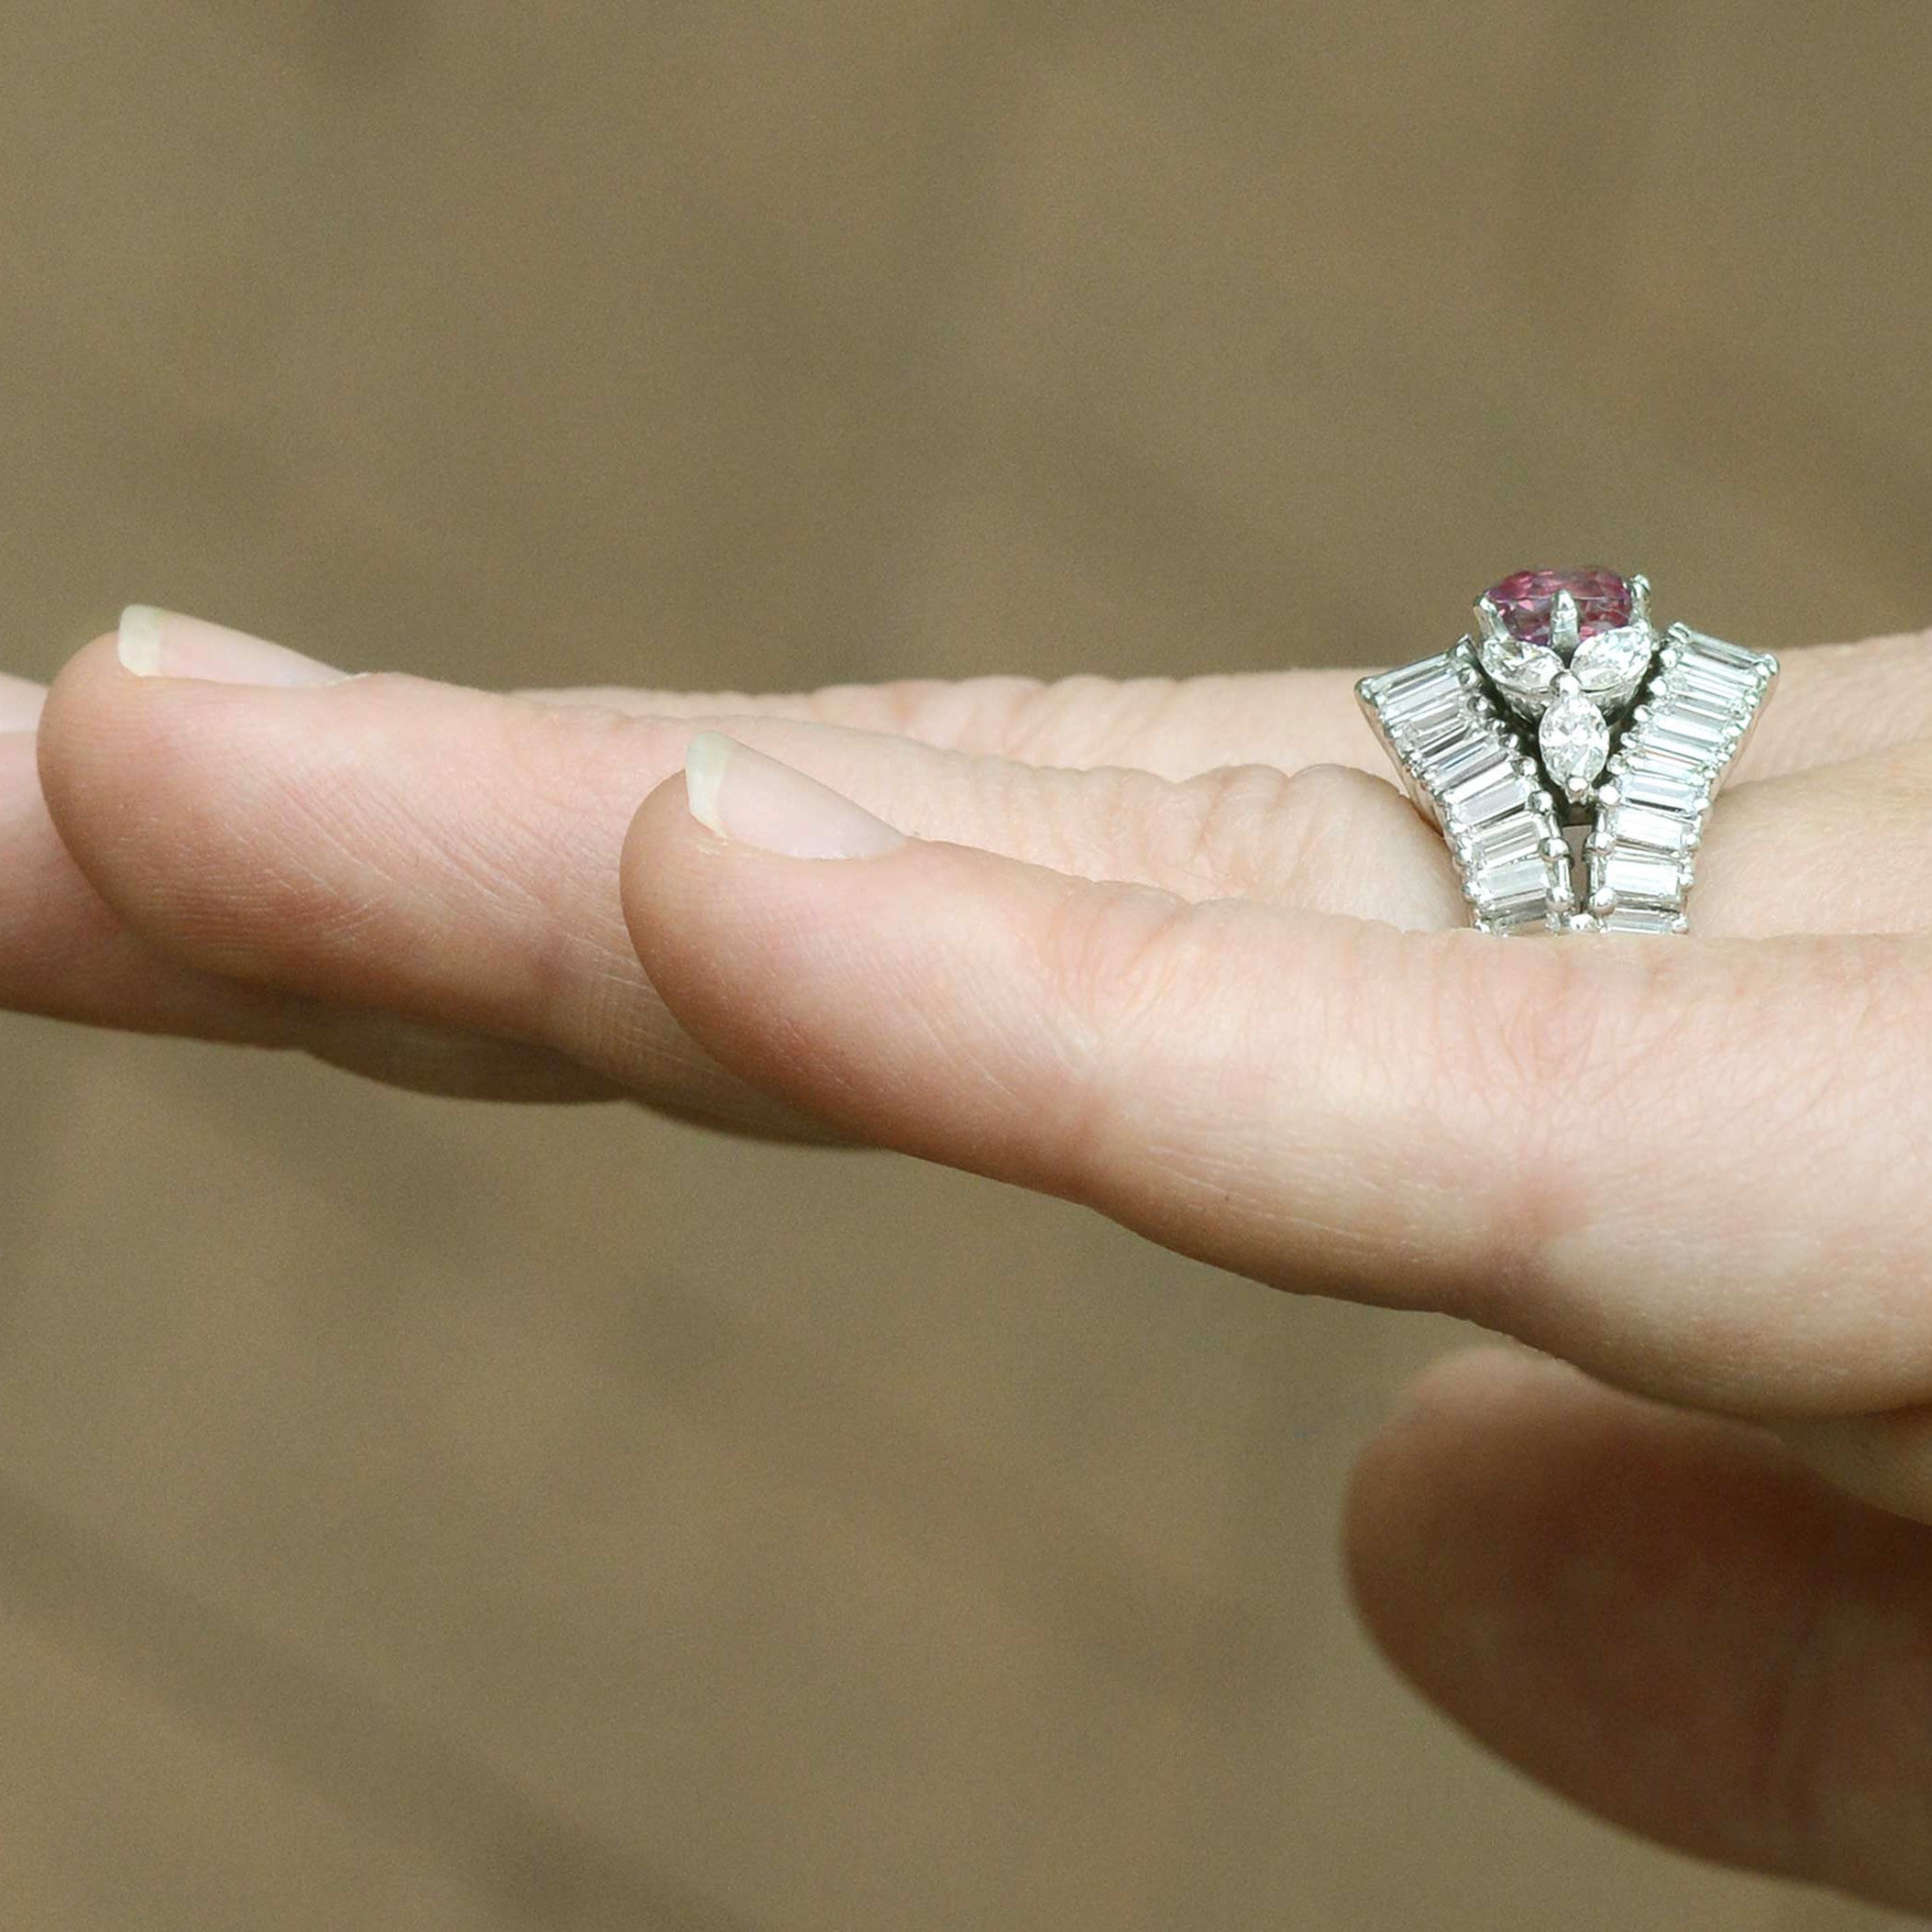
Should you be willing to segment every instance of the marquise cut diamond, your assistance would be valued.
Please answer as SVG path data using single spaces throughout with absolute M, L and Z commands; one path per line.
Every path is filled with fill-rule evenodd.
M 1544 645 L 1527 644 L 1511 637 L 1485 639 L 1479 652 L 1484 670 L 1505 692 L 1538 700 L 1548 695 L 1565 668 L 1559 653 Z
M 1602 772 L 1611 751 L 1608 722 L 1595 704 L 1579 690 L 1573 690 L 1559 696 L 1544 714 L 1538 736 L 1544 767 L 1557 785 L 1574 796 L 1588 787 Z
M 1650 666 L 1653 649 L 1653 636 L 1646 626 L 1635 624 L 1602 632 L 1582 640 L 1572 661 L 1572 668 L 1585 690 L 1596 693 L 1632 691 Z

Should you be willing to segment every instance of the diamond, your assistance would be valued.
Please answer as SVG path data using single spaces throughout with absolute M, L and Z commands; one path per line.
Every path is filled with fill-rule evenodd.
M 1674 910 L 1682 897 L 1683 882 L 1678 863 L 1673 859 L 1617 847 L 1610 853 L 1600 867 L 1601 883 L 1620 901 Z
M 1646 626 L 1632 624 L 1597 633 L 1582 640 L 1572 660 L 1572 668 L 1585 690 L 1594 693 L 1632 690 L 1649 667 L 1653 650 L 1653 637 Z
M 1540 909 L 1547 900 L 1550 889 L 1550 865 L 1540 854 L 1482 868 L 1475 873 L 1474 882 L 1478 900 L 1487 911 L 1497 912 L 1537 907 Z
M 1699 633 L 1685 632 L 1681 634 L 1689 648 L 1696 653 L 1719 664 L 1754 676 L 1765 669 L 1774 667 L 1775 661 L 1769 654 L 1755 652 Z
M 1492 910 L 1478 907 L 1474 922 L 1479 930 L 1493 933 L 1510 934 L 1551 929 L 1550 906 L 1547 900 L 1530 900 L 1509 907 Z
M 1565 667 L 1557 652 L 1544 645 L 1529 645 L 1512 637 L 1484 639 L 1480 652 L 1483 668 L 1502 690 L 1516 696 L 1535 699 L 1546 697 Z
M 1732 709 L 1750 703 L 1757 697 L 1758 682 L 1755 677 L 1684 652 L 1667 674 L 1667 688 L 1724 709 Z
M 1601 922 L 1601 930 L 1612 933 L 1637 933 L 1651 934 L 1673 934 L 1684 931 L 1683 915 L 1670 911 L 1652 911 L 1619 908 L 1605 916 Z
M 1621 802 L 1607 816 L 1607 829 L 1616 840 L 1670 853 L 1681 853 L 1687 849 L 1697 822 L 1693 818 L 1632 802 Z
M 1714 734 L 1714 742 L 1722 743 L 1737 735 L 1750 716 L 1731 708 L 1708 703 L 1700 699 L 1679 693 L 1665 693 L 1656 706 L 1656 715 L 1672 720 L 1686 729 Z
M 1544 765 L 1554 783 L 1573 796 L 1580 795 L 1601 773 L 1609 756 L 1610 734 L 1607 723 L 1599 708 L 1579 690 L 1573 690 L 1559 696 L 1543 716 L 1538 737 Z
M 1472 830 L 1529 804 L 1531 794 L 1529 785 L 1518 772 L 1500 763 L 1493 773 L 1480 773 L 1441 796 L 1452 815 L 1462 825 Z
M 1628 781 L 1633 778 L 1670 778 L 1702 792 L 1708 792 L 1710 775 L 1708 767 L 1692 757 L 1639 739 L 1627 740 L 1619 753 L 1626 781 L 1625 791 L 1631 789 Z
M 1496 773 L 1507 765 L 1507 756 L 1499 741 L 1488 732 L 1472 729 L 1467 734 L 1435 752 L 1426 762 L 1427 777 L 1433 787 L 1448 794 L 1474 774 Z
M 1404 746 L 1418 756 L 1427 757 L 1470 729 L 1470 709 L 1459 691 L 1456 697 L 1401 721 L 1395 728 Z
M 1471 859 L 1479 866 L 1500 866 L 1510 861 L 1540 854 L 1544 834 L 1542 823 L 1532 812 L 1523 811 L 1476 830 L 1470 834 Z
M 1417 711 L 1425 710 L 1453 698 L 1461 690 L 1453 659 L 1445 657 L 1429 660 L 1383 679 L 1372 680 L 1368 688 L 1374 701 L 1385 719 L 1392 723 Z
M 1733 730 L 1728 724 L 1698 716 L 1686 707 L 1661 708 L 1644 725 L 1642 734 L 1644 745 L 1706 764 L 1717 760 L 1728 747 Z
M 1684 814 L 1694 818 L 1702 814 L 1706 802 L 1705 789 L 1694 780 L 1629 763 L 1620 778 L 1621 797 L 1631 804 Z
M 1559 591 L 1568 590 L 1577 604 L 1580 635 L 1584 640 L 1629 624 L 1635 606 L 1631 583 L 1620 574 L 1599 567 L 1569 569 L 1536 569 L 1518 571 L 1489 589 L 1485 600 L 1495 606 L 1507 633 L 1523 644 L 1547 646 L 1551 643 L 1552 605 Z

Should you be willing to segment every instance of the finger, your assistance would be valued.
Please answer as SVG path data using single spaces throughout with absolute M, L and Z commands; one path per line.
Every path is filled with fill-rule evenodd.
M 1057 768 L 1125 767 L 1179 781 L 1220 769 L 1262 765 L 1290 774 L 1313 767 L 1341 766 L 1382 775 L 1386 757 L 1365 723 L 1354 691 L 1358 672 L 1325 670 L 1121 680 L 1081 675 L 1047 682 L 1016 676 L 836 686 L 807 693 L 759 697 L 737 692 L 697 694 L 607 688 L 518 693 L 552 705 L 593 706 L 636 716 L 718 723 L 761 718 L 819 723 L 903 737 L 941 749 Z
M 907 840 L 844 865 L 812 857 L 823 792 L 732 759 L 651 799 L 634 825 L 623 868 L 629 928 L 650 977 L 679 1020 L 727 1066 L 854 1135 L 1087 1202 L 1167 1245 L 1281 1286 L 1447 1310 L 1514 1332 L 1629 1386 L 1720 1406 L 1846 1412 L 1932 1395 L 1920 1234 L 1932 1141 L 1925 1130 L 1924 1016 L 1932 988 L 1926 948 L 1901 941 L 1545 944 L 1393 929 L 1087 881 L 961 848 Z M 734 819 L 734 771 L 764 795 L 745 822 Z
M 128 674 L 106 640 L 63 672 L 40 733 L 43 776 L 63 839 L 94 885 L 132 929 L 178 959 L 232 979 L 555 1048 L 676 1111 L 769 1121 L 771 1103 L 727 1079 L 671 1021 L 640 969 L 623 924 L 615 863 L 638 798 L 683 762 L 689 724 L 545 706 L 389 677 L 270 687 Z M 1440 844 L 1386 785 L 1365 778 L 1234 772 L 1179 789 L 1139 772 L 1041 772 L 867 734 L 771 720 L 748 728 L 923 828 L 1088 870 L 1154 879 L 1196 898 L 1245 891 L 1436 924 L 1459 914 L 1453 878 Z M 1341 809 L 1305 811 L 1298 799 L 1345 792 Z M 226 635 L 220 650 L 246 656 L 247 643 Z
M 524 1026 L 578 1057 L 590 1033 L 588 1065 L 678 1111 L 771 1127 L 770 1108 L 725 1077 L 668 1019 L 624 946 L 599 946 L 595 930 L 611 925 L 606 879 L 547 865 L 545 839 L 613 850 L 630 798 L 675 762 L 687 730 L 441 691 L 434 727 L 394 710 L 396 690 L 436 691 L 391 679 L 350 738 L 326 755 L 311 743 L 314 712 L 286 712 L 272 760 L 293 775 L 279 813 L 266 811 L 236 757 L 248 730 L 215 732 L 204 704 L 200 735 L 117 740 L 114 717 L 88 714 L 86 694 L 125 701 L 131 684 L 117 672 L 89 684 L 84 662 L 66 681 L 50 762 L 76 771 L 66 831 L 116 902 L 155 945 L 212 972 L 326 1000 L 387 1006 L 406 1019 L 491 1035 L 499 1025 Z M 1292 781 L 1264 771 L 1219 773 L 1176 792 L 1121 772 L 1026 774 L 822 734 L 796 742 L 789 753 L 923 829 L 1090 872 L 1157 881 L 1192 899 L 1235 892 L 1429 926 L 1462 919 L 1441 849 L 1384 786 L 1314 771 Z M 421 853 L 444 856 L 443 889 L 469 893 L 469 923 L 490 945 L 445 952 L 421 944 L 419 879 L 397 878 L 389 896 L 362 897 L 383 876 L 381 853 L 359 852 L 309 794 L 303 769 L 354 794 L 364 831 L 414 822 Z M 192 669 L 212 677 L 274 674 L 311 687 L 335 678 L 303 659 L 208 627 L 186 625 Z M 533 916 L 548 904 L 591 942 L 562 944 Z M 533 811 L 524 793 L 534 773 L 550 788 Z M 221 835 L 211 841 L 174 836 L 190 821 Z M 261 889 L 270 877 L 299 889 L 281 898 Z
M 1711 816 L 1697 861 L 1693 919 L 1695 931 L 1713 936 L 1761 937 L 1794 933 L 1926 932 L 1932 917 L 1932 739 L 1920 739 L 1844 762 L 1817 766 L 1777 779 L 1728 789 Z
M 219 1043 L 303 1051 L 339 1067 L 421 1091 L 447 1095 L 552 1100 L 611 1098 L 615 1089 L 558 1054 L 249 986 L 184 965 L 153 945 L 127 925 L 78 870 L 50 821 L 39 786 L 31 732 L 0 733 L 0 1009 L 134 1032 L 186 1035 Z
M 304 1052 L 339 1068 L 420 1091 L 447 1096 L 553 1101 L 613 1098 L 618 1090 L 558 1054 L 243 984 L 185 965 L 145 940 L 119 917 L 79 871 L 52 825 L 39 787 L 31 734 L 0 734 L 0 1009 L 124 1031 L 189 1036 L 217 1043 Z
M 37 773 L 36 729 L 48 696 L 43 686 L 0 676 L 0 1008 L 83 1023 L 304 1052 L 347 1069 L 430 1093 L 551 1100 L 611 1098 L 615 1089 L 555 1053 L 453 1033 L 444 1029 L 243 985 L 180 963 L 129 929 L 85 879 L 54 830 Z
M 1930 633 L 1881 637 L 1860 643 L 1816 646 L 1783 654 L 1777 687 L 1736 767 L 1737 780 L 1748 782 L 1870 756 L 1932 734 L 1932 690 L 1924 673 Z
M 1932 1535 L 1828 1491 L 1754 1431 L 1617 1396 L 1559 1366 L 1486 1350 L 1438 1369 L 1361 1461 L 1349 1497 L 1348 1550 L 1354 1591 L 1369 1628 L 1397 1667 L 1452 1717 L 1519 1768 L 1615 1823 L 1697 1856 L 1843 1888 L 1890 1906 L 1932 1909 Z
M 1779 1423 L 1778 1433 L 1794 1456 L 1840 1487 L 1882 1509 L 1932 1525 L 1932 1406 L 1922 1405 L 1888 1412 Z
M 277 1002 L 237 991 L 162 956 L 127 929 L 77 870 L 50 822 L 38 780 L 35 730 L 46 701 L 45 689 L 22 679 L 0 678 L 0 1004 L 13 1010 L 144 1031 L 189 1031 L 222 1040 L 248 1036 L 272 1026 Z
M 1017 677 L 841 686 L 790 695 L 694 694 L 613 688 L 525 692 L 544 703 L 611 709 L 632 715 L 712 722 L 753 717 L 819 723 L 907 737 L 942 748 L 1055 767 L 1125 766 L 1179 781 L 1223 767 L 1264 764 L 1290 773 L 1315 766 L 1345 766 L 1382 775 L 1386 758 L 1360 713 L 1353 671 L 1319 669 L 1168 679 L 1077 677 L 1049 682 Z M 1913 635 L 1786 653 L 1775 701 L 1767 706 L 1735 773 L 1740 784 L 1870 755 L 1932 734 L 1932 682 L 1924 676 L 1926 637 Z
M 28 680 L 0 674 L 0 737 L 33 733 L 45 702 L 46 693 L 44 687 Z

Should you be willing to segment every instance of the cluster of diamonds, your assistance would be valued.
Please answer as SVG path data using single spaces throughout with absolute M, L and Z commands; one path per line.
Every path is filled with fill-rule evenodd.
M 1456 649 L 1363 683 L 1359 690 L 1417 804 L 1441 829 L 1453 852 L 1477 927 L 1497 933 L 1563 928 L 1573 904 L 1570 851 L 1537 765 L 1489 697 L 1471 644 L 1465 639 Z
M 1596 816 L 1585 846 L 1589 888 L 1588 910 L 1572 921 L 1581 930 L 1682 933 L 1699 848 L 1714 795 L 1743 745 L 1777 675 L 1777 659 L 1677 626 L 1668 633 L 1659 655 L 1659 666 L 1596 791 Z
M 1506 933 L 1538 930 L 1681 933 L 1710 801 L 1744 742 L 1777 674 L 1776 659 L 1675 626 L 1660 637 L 1651 624 L 1646 580 L 1595 569 L 1521 571 L 1495 586 L 1476 602 L 1477 631 L 1449 652 L 1363 682 L 1358 691 L 1419 808 L 1440 827 L 1452 849 L 1478 928 Z
M 1659 641 L 1650 620 L 1648 580 L 1595 568 L 1577 570 L 1525 570 L 1505 580 L 1480 597 L 1475 607 L 1482 668 L 1512 714 L 1535 730 L 1542 764 L 1552 784 L 1573 808 L 1586 805 L 1609 757 L 1614 729 L 1628 713 L 1651 667 Z

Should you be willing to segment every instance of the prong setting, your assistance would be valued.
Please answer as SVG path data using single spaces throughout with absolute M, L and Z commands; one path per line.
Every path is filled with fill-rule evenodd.
M 1557 591 L 1552 600 L 1550 624 L 1550 646 L 1567 664 L 1571 661 L 1581 640 L 1581 619 L 1576 600 L 1572 591 L 1565 588 Z

